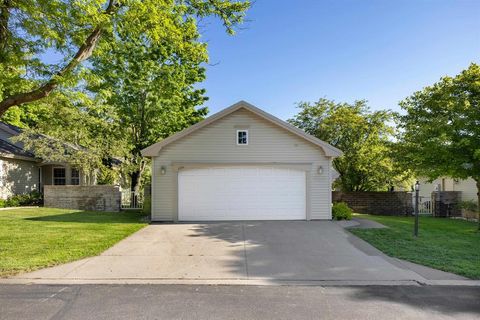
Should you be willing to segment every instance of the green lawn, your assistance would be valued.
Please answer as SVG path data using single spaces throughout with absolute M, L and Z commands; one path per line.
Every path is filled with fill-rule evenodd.
M 388 255 L 449 272 L 455 273 L 473 279 L 480 279 L 480 232 L 476 232 L 477 224 L 461 220 L 426 217 L 421 217 L 419 223 L 419 236 L 416 240 L 413 236 L 414 217 L 398 217 L 363 215 L 358 215 L 359 218 L 368 218 L 390 227 L 385 229 L 348 229 L 353 233 L 368 242 Z
M 117 242 L 145 226 L 147 224 L 141 221 L 142 215 L 134 212 L 110 213 L 92 212 L 46 208 L 31 208 L 27 209 L 0 210 L 0 277 L 33 270 L 45 267 L 64 263 L 99 254 Z

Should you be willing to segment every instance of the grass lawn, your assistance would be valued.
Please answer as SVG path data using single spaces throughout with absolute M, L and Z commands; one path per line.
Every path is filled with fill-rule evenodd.
M 419 237 L 414 239 L 413 234 L 414 217 L 401 217 L 358 215 L 359 218 L 365 218 L 379 222 L 389 227 L 384 229 L 348 229 L 353 233 L 368 242 L 388 255 L 441 270 L 458 274 L 473 279 L 480 279 L 480 232 L 476 232 L 477 223 L 460 220 L 426 217 L 420 217 L 419 224 Z
M 111 213 L 93 212 L 47 208 L 26 208 L 24 209 L 0 210 L 0 277 L 6 276 L 64 263 L 99 254 L 117 242 L 145 226 L 147 224 L 141 221 L 142 215 L 134 212 Z

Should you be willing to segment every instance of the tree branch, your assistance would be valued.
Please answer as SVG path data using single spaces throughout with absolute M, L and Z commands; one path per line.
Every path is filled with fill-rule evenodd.
M 0 56 L 0 62 L 1 62 L 5 59 L 6 53 L 7 44 L 7 40 L 9 36 L 8 23 L 9 23 L 10 13 L 9 11 L 11 4 L 10 0 L 0 0 Z
M 11 107 L 38 100 L 48 96 L 58 85 L 61 78 L 69 73 L 80 64 L 91 56 L 102 34 L 103 30 L 101 26 L 97 26 L 91 33 L 83 44 L 79 48 L 77 52 L 67 65 L 51 77 L 51 79 L 36 89 L 31 91 L 12 95 L 6 98 L 0 102 L 0 117 Z M 105 10 L 104 14 L 112 14 L 116 7 L 115 0 L 109 0 L 108 6 Z

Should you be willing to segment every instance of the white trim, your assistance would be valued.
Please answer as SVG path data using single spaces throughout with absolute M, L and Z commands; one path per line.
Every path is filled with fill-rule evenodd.
M 338 157 L 342 155 L 342 151 L 319 139 L 306 133 L 302 130 L 297 128 L 290 124 L 244 101 L 241 101 L 237 103 L 181 131 L 169 137 L 146 148 L 141 151 L 143 156 L 152 157 L 157 156 L 162 148 L 167 145 L 201 128 L 238 110 L 243 108 L 265 119 L 300 137 L 321 148 L 327 157 Z
M 236 130 L 236 142 L 237 146 L 247 146 L 249 143 L 249 131 L 244 129 L 238 129 L 240 130 Z M 244 145 L 243 143 L 239 143 L 239 136 L 238 136 L 240 132 L 245 132 L 246 134 L 246 142 Z
M 41 160 L 36 158 L 23 156 L 15 155 L 10 153 L 6 153 L 0 152 L 0 158 L 12 159 L 28 161 L 33 162 L 37 162 L 37 163 L 41 162 Z

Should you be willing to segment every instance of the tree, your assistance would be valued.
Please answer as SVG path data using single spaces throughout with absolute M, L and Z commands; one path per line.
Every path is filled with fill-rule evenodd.
M 47 162 L 60 163 L 68 163 L 73 167 L 87 173 L 94 173 L 99 169 L 103 171 L 108 170 L 108 161 L 112 160 L 112 155 L 121 152 L 123 145 L 118 134 L 118 123 L 113 121 L 115 114 L 112 109 L 98 104 L 90 97 L 78 92 L 61 91 L 47 99 L 53 104 L 45 108 L 32 109 L 27 115 L 21 115 L 22 125 L 26 127 L 16 139 L 24 144 L 26 149 L 34 151 L 35 155 Z
M 415 93 L 401 102 L 400 105 L 407 113 L 400 116 L 400 133 L 399 137 L 405 161 L 409 167 L 417 173 L 433 179 L 443 176 L 462 179 L 471 178 L 476 181 L 477 188 L 479 217 L 480 217 L 480 66 L 472 63 L 468 68 L 455 77 L 444 77 L 438 82 Z
M 39 100 L 48 96 L 60 86 L 69 86 L 74 85 L 83 78 L 82 63 L 93 55 L 100 56 L 108 56 L 111 42 L 119 34 L 128 34 L 134 39 L 142 38 L 153 46 L 161 46 L 164 42 L 180 48 L 188 42 L 183 33 L 185 26 L 196 27 L 196 17 L 218 16 L 231 34 L 234 26 L 242 20 L 249 3 L 224 0 L 92 0 L 85 1 L 65 0 L 0 0 L 0 75 L 0 117 L 13 106 L 19 106 Z M 41 55 L 46 52 L 53 52 L 61 57 L 61 63 L 49 64 L 41 60 Z
M 333 160 L 333 166 L 339 172 L 340 177 L 336 184 L 344 191 L 371 191 L 388 190 L 393 186 L 398 185 L 407 179 L 408 175 L 403 173 L 396 165 L 391 156 L 392 137 L 395 129 L 389 124 L 394 117 L 390 111 L 370 111 L 365 101 L 356 101 L 352 104 L 344 103 L 337 103 L 323 98 L 314 103 L 303 102 L 299 104 L 300 111 L 293 119 L 287 120 L 292 124 L 312 135 L 342 150 L 344 155 Z
M 201 120 L 208 112 L 207 108 L 195 108 L 206 100 L 203 89 L 198 89 L 193 86 L 205 78 L 205 69 L 200 65 L 208 60 L 203 44 L 197 41 L 199 35 L 195 28 L 188 28 L 183 33 L 185 38 L 189 38 L 188 45 L 184 46 L 181 51 L 167 42 L 160 47 L 152 46 L 140 40 L 136 41 L 130 39 L 118 41 L 109 59 L 98 58 L 93 60 L 93 71 L 101 76 L 99 83 L 91 87 L 105 104 L 111 106 L 115 113 L 118 124 L 118 133 L 125 144 L 124 165 L 131 181 L 131 190 L 137 192 L 141 186 L 142 178 L 148 162 L 141 154 L 141 150 L 152 144 Z

